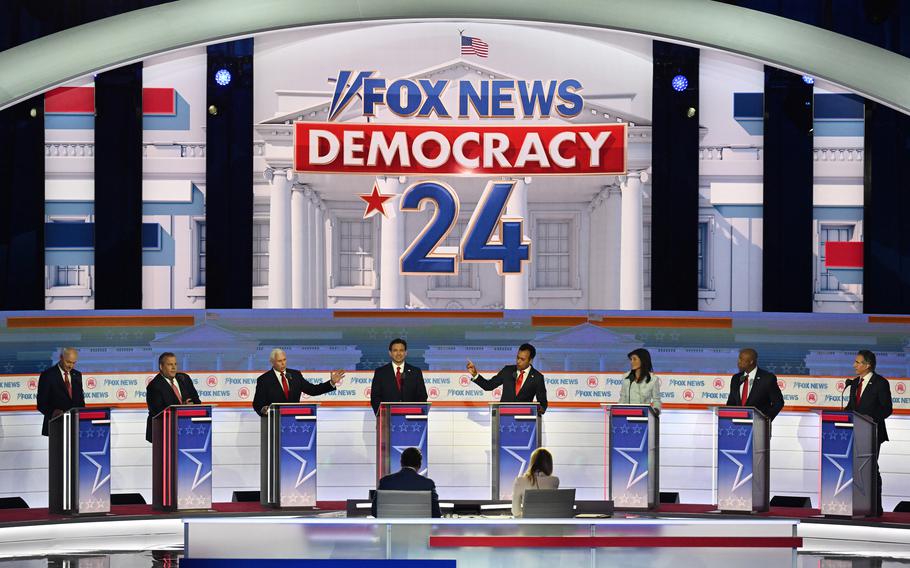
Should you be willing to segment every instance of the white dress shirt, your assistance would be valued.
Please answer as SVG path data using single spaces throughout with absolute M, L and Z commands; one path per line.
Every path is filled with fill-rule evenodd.
M 542 472 L 538 472 L 536 478 L 536 486 L 525 475 L 521 475 L 516 478 L 513 485 L 512 504 L 512 516 L 518 518 L 522 516 L 523 500 L 525 491 L 529 489 L 558 489 L 559 485 L 559 478 L 555 476 L 545 476 Z

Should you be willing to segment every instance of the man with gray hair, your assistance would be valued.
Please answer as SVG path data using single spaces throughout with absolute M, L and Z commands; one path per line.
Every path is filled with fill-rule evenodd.
M 85 407 L 81 373 L 74 368 L 78 358 L 78 351 L 72 347 L 67 347 L 61 350 L 58 363 L 43 371 L 39 377 L 37 397 L 37 408 L 44 415 L 42 429 L 42 435 L 47 436 L 49 420 L 73 408 Z
M 311 383 L 304 378 L 300 371 L 287 367 L 287 355 L 282 349 L 276 348 L 271 351 L 269 358 L 272 368 L 257 378 L 256 388 L 252 405 L 255 411 L 261 416 L 265 416 L 268 410 L 268 406 L 273 403 L 299 402 L 302 393 L 312 396 L 320 395 L 334 390 L 345 374 L 342 369 L 332 371 L 329 380 L 317 385 Z

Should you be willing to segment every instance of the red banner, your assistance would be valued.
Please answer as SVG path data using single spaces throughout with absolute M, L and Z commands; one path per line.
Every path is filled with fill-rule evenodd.
M 294 169 L 301 172 L 388 175 L 432 174 L 439 175 L 609 175 L 626 173 L 626 124 L 538 126 L 423 125 L 328 123 L 296 122 L 294 132 Z

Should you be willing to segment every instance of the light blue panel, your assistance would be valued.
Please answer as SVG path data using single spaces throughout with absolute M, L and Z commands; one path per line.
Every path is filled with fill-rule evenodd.
M 90 201 L 70 201 L 65 202 L 46 202 L 45 207 L 45 214 L 49 216 L 66 215 L 93 215 L 94 211 L 94 203 Z
M 190 107 L 188 103 L 179 93 L 175 91 L 175 115 L 168 116 L 160 115 L 143 115 L 143 130 L 190 130 Z
M 94 129 L 94 114 L 67 114 L 63 113 L 59 114 L 45 114 L 45 129 L 67 129 L 90 130 Z
M 864 120 L 814 120 L 814 136 L 832 136 L 855 137 L 860 137 L 864 136 Z
M 815 219 L 819 221 L 863 221 L 863 208 L 859 207 L 815 207 L 813 213 Z
M 143 203 L 143 215 L 162 215 L 175 216 L 179 215 L 188 216 L 200 216 L 205 214 L 205 206 L 204 195 L 194 184 L 191 191 L 192 193 L 192 199 L 190 203 L 158 202 L 147 202 Z
M 832 268 L 827 271 L 838 280 L 841 284 L 863 284 L 863 268 L 855 269 L 848 269 Z
M 755 136 L 763 135 L 763 121 L 760 119 L 735 119 L 738 124 L 749 134 Z
M 165 231 L 163 227 L 159 227 L 160 232 L 161 246 L 160 250 L 144 250 L 142 254 L 142 266 L 173 266 L 175 262 L 175 242 L 171 234 Z
M 94 249 L 84 250 L 49 250 L 45 251 L 45 264 L 49 266 L 72 265 L 94 265 Z
M 763 207 L 760 205 L 720 205 L 715 208 L 726 218 L 752 218 L 761 219 L 763 216 Z

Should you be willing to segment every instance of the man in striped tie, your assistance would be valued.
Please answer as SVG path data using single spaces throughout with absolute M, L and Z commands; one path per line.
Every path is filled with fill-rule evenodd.
M 335 370 L 331 372 L 330 379 L 318 385 L 311 383 L 305 379 L 300 371 L 287 367 L 287 356 L 284 350 L 278 348 L 271 350 L 270 357 L 271 369 L 258 377 L 252 405 L 254 410 L 261 416 L 266 416 L 270 403 L 300 402 L 302 392 L 310 396 L 315 396 L 336 390 L 337 383 L 341 381 L 345 374 L 343 370 Z
M 146 389 L 146 399 L 149 415 L 147 419 L 146 440 L 152 443 L 152 419 L 170 405 L 202 404 L 192 379 L 188 374 L 177 372 L 177 356 L 171 352 L 164 352 L 159 357 L 159 372 L 149 383 Z
M 479 374 L 473 362 L 469 360 L 467 364 L 467 370 L 471 375 L 473 381 L 485 391 L 490 391 L 502 385 L 502 391 L 500 402 L 533 402 L 535 396 L 540 406 L 540 415 L 546 411 L 548 403 L 544 375 L 531 366 L 536 350 L 531 344 L 525 343 L 520 346 L 516 358 L 516 365 L 507 365 L 496 375 L 490 379 L 486 379 Z
M 390 363 L 379 367 L 375 369 L 370 389 L 370 399 L 374 414 L 378 415 L 381 403 L 386 402 L 427 402 L 428 396 L 423 375 L 421 369 L 406 362 L 407 352 L 407 342 L 400 337 L 390 341 L 389 348 Z
M 42 429 L 42 435 L 47 436 L 49 420 L 73 408 L 85 407 L 81 373 L 74 368 L 79 356 L 76 348 L 68 347 L 61 351 L 58 363 L 43 371 L 39 377 L 37 393 L 37 408 L 44 415 Z

